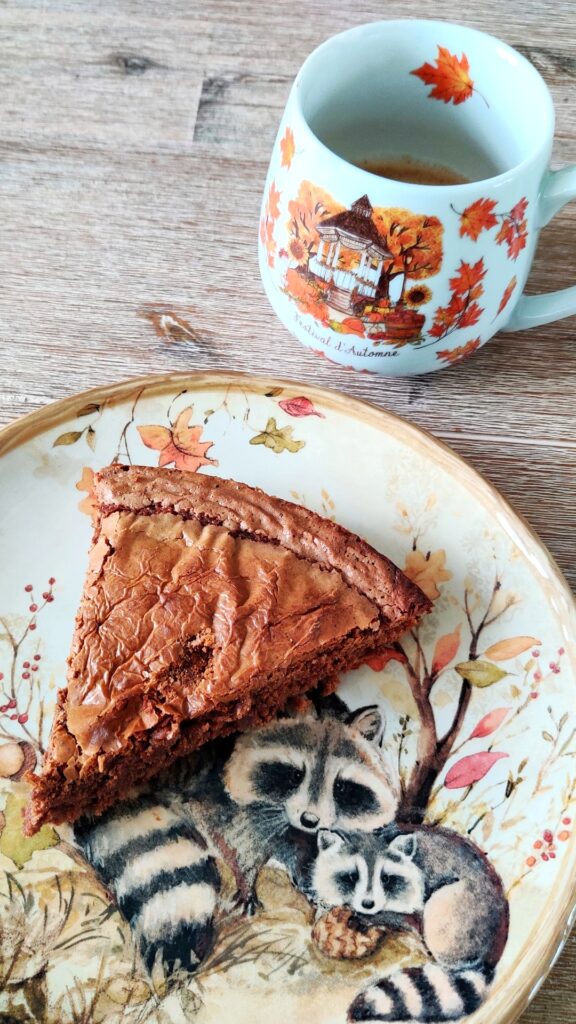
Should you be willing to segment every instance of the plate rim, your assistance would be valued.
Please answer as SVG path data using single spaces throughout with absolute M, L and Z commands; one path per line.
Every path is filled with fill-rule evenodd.
M 504 515 L 501 527 L 519 527 L 523 540 L 533 547 L 539 556 L 539 571 L 543 567 L 566 601 L 567 612 L 576 640 L 576 598 L 554 557 L 529 523 L 485 476 L 448 445 L 430 432 L 398 414 L 382 408 L 369 400 L 349 395 L 344 391 L 283 377 L 247 373 L 223 369 L 166 372 L 126 378 L 115 383 L 104 383 L 48 403 L 11 421 L 0 429 L 0 458 L 69 418 L 80 401 L 106 400 L 110 404 L 119 404 L 140 388 L 152 396 L 189 382 L 191 392 L 226 386 L 261 393 L 279 387 L 295 392 L 301 392 L 346 415 L 351 415 L 384 430 L 386 426 L 426 451 L 442 455 L 446 468 L 459 478 L 468 491 L 474 482 L 481 485 L 476 497 L 486 505 L 495 504 Z M 576 832 L 571 847 L 572 860 L 567 883 L 561 886 L 564 897 L 554 914 L 550 913 L 549 937 L 544 945 L 525 952 L 526 942 L 518 951 L 518 962 L 526 965 L 520 977 L 510 979 L 509 984 L 496 985 L 492 998 L 466 1020 L 473 1024 L 514 1024 L 535 996 L 563 950 L 576 919 Z

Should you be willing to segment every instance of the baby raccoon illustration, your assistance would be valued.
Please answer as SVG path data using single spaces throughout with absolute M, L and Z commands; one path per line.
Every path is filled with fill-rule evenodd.
M 345 905 L 371 924 L 393 929 L 410 928 L 419 932 L 433 960 L 426 965 L 398 970 L 371 984 L 357 996 L 349 1009 L 349 1022 L 410 1020 L 428 1022 L 455 1020 L 474 1011 L 481 1004 L 507 940 L 509 917 L 508 906 L 501 880 L 483 853 L 468 839 L 446 829 L 426 826 L 390 827 L 367 835 L 357 832 L 346 835 L 321 829 L 318 834 L 319 855 L 310 867 L 309 890 L 316 903 L 324 908 Z
M 398 777 L 380 747 L 384 724 L 378 707 L 366 707 L 352 712 L 334 696 L 319 705 L 318 713 L 280 719 L 230 741 L 225 741 L 184 762 L 171 773 L 167 784 L 119 805 L 98 818 L 83 820 L 75 826 L 75 841 L 116 898 L 119 907 L 134 929 L 142 954 L 150 970 L 159 956 L 167 974 L 179 968 L 193 971 L 213 947 L 218 912 L 223 910 L 218 859 L 228 863 L 237 884 L 237 909 L 251 914 L 256 909 L 255 884 L 259 869 L 271 860 L 283 866 L 298 887 L 309 874 L 309 864 L 316 857 L 318 829 L 371 831 L 393 821 L 399 801 Z

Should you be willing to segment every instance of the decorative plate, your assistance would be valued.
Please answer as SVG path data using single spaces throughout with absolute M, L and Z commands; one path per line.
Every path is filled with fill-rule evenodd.
M 18 421 L 0 433 L 2 513 L 0 598 L 0 1018 L 16 1022 L 206 1022 L 303 1021 L 462 1019 L 472 1008 L 474 1024 L 499 1024 L 515 1020 L 544 977 L 567 935 L 576 896 L 576 812 L 575 611 L 567 585 L 537 538 L 488 484 L 443 445 L 392 415 L 338 394 L 275 380 L 212 373 L 151 377 L 69 398 Z M 65 681 L 65 664 L 89 546 L 92 472 L 113 460 L 163 465 L 237 478 L 332 517 L 390 556 L 436 603 L 421 629 L 342 680 L 338 694 L 351 713 L 336 720 L 370 765 L 392 764 L 401 796 L 400 818 L 414 822 L 392 841 L 374 830 L 346 831 L 329 792 L 318 813 L 317 856 L 307 890 L 295 886 L 273 847 L 260 865 L 252 914 L 239 902 L 227 857 L 214 859 L 220 892 L 209 913 L 211 934 L 191 970 L 180 969 L 167 979 L 158 960 L 148 973 L 130 927 L 66 828 L 45 827 L 33 839 L 22 836 L 21 815 L 27 792 L 23 774 L 37 762 L 47 740 L 56 689 Z M 306 798 L 303 768 L 285 788 Z M 282 782 L 275 796 L 278 821 L 283 816 Z M 319 712 L 303 711 L 311 729 Z M 375 722 L 386 725 L 381 747 Z

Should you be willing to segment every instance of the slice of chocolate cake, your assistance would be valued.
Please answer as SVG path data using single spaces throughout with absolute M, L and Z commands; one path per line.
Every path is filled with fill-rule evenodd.
M 243 484 L 211 476 L 143 467 L 112 465 L 96 475 L 98 518 L 69 660 L 68 687 L 61 690 L 42 774 L 29 776 L 33 794 L 26 818 L 29 834 L 46 822 L 72 821 L 85 812 L 98 813 L 181 756 L 213 738 L 266 722 L 295 697 L 359 664 L 367 654 L 395 640 L 430 608 L 430 602 L 390 561 L 349 531 L 303 508 Z

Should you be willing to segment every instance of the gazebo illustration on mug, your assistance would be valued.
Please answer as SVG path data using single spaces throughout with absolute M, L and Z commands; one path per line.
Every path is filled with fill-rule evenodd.
M 344 312 L 354 312 L 361 295 L 371 300 L 376 297 L 385 260 L 392 256 L 385 245 L 372 218 L 373 209 L 366 194 L 353 203 L 351 208 L 319 222 L 316 229 L 320 239 L 317 253 L 308 260 L 308 271 L 331 285 L 329 303 L 334 309 Z
M 309 314 L 334 330 L 367 338 L 377 344 L 398 345 L 419 342 L 426 318 L 417 308 L 431 301 L 432 293 L 422 280 L 439 272 L 442 260 L 442 224 L 438 219 L 395 208 L 373 208 L 368 196 L 361 196 L 347 209 L 337 204 L 329 194 L 304 180 L 296 198 L 288 203 L 288 246 L 277 254 L 289 260 L 284 279 L 284 292 L 295 301 L 301 312 Z

